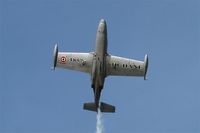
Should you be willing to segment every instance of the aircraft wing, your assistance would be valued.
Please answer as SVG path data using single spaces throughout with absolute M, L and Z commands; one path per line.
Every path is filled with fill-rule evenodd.
M 144 76 L 144 79 L 146 79 L 146 74 L 148 66 L 148 57 L 146 54 L 144 61 L 141 61 L 125 58 L 117 56 L 109 55 L 107 57 L 107 63 L 106 72 L 107 76 Z
M 58 47 L 59 46 L 55 45 L 54 52 L 54 64 L 53 68 L 54 70 L 56 66 L 57 67 L 67 69 L 79 71 L 89 73 L 91 72 L 92 63 L 93 57 L 93 53 L 83 53 L 67 52 L 58 52 Z

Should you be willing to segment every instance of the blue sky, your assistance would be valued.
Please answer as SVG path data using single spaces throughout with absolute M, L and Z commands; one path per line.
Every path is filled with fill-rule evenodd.
M 0 133 L 94 133 L 96 124 L 96 113 L 86 111 L 82 109 L 83 103 L 93 101 L 93 93 L 90 87 L 90 76 L 86 74 L 73 71 L 58 69 L 55 72 L 50 70 L 53 60 L 53 49 L 56 42 L 59 46 L 59 50 L 64 51 L 90 52 L 94 50 L 96 32 L 99 20 L 103 18 L 107 21 L 108 33 L 108 52 L 112 54 L 136 59 L 143 60 L 144 54 L 149 53 L 149 63 L 148 80 L 144 82 L 143 78 L 131 77 L 107 77 L 101 99 L 101 101 L 116 105 L 116 114 L 103 114 L 105 133 L 134 133 L 195 133 L 200 132 L 200 86 L 199 81 L 200 69 L 200 24 L 200 4 L 198 0 L 136 0 L 132 1 L 108 0 L 97 1 L 89 0 L 82 1 L 78 0 L 0 0 L 0 109 Z

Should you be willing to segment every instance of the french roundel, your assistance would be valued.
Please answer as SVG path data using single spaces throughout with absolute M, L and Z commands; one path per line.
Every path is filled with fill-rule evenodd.
M 64 56 L 62 56 L 60 61 L 61 61 L 62 64 L 66 64 L 66 57 Z

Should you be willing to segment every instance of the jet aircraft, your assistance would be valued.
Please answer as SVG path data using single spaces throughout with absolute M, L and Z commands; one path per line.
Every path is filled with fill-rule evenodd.
M 79 71 L 87 73 L 91 75 L 91 88 L 93 88 L 94 96 L 94 102 L 84 103 L 83 105 L 83 109 L 97 112 L 99 107 L 101 112 L 115 112 L 115 106 L 114 106 L 101 102 L 100 101 L 101 92 L 103 88 L 104 84 L 105 78 L 109 76 L 143 76 L 145 81 L 147 72 L 148 64 L 148 55 L 146 54 L 144 58 L 144 61 L 135 60 L 112 55 L 107 52 L 107 47 L 108 43 L 107 38 L 107 27 L 105 19 L 101 19 L 98 26 L 96 36 L 96 48 L 94 52 L 87 53 L 75 52 L 59 52 L 58 50 L 58 46 L 57 44 L 55 45 L 53 57 L 54 57 L 53 68 L 55 71 L 55 67 Z

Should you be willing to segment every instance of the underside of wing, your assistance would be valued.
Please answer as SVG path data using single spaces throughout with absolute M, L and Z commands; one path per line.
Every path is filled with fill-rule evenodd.
M 57 67 L 67 69 L 79 71 L 89 73 L 91 72 L 92 63 L 93 57 L 93 53 L 83 53 L 67 52 L 58 52 L 58 49 L 57 44 L 54 49 L 54 70 L 56 66 Z
M 146 54 L 144 61 L 140 61 L 132 59 L 125 58 L 117 56 L 109 55 L 108 55 L 106 59 L 107 61 L 106 72 L 107 76 L 144 76 L 145 80 L 146 78 L 146 74 L 148 66 L 148 57 Z

